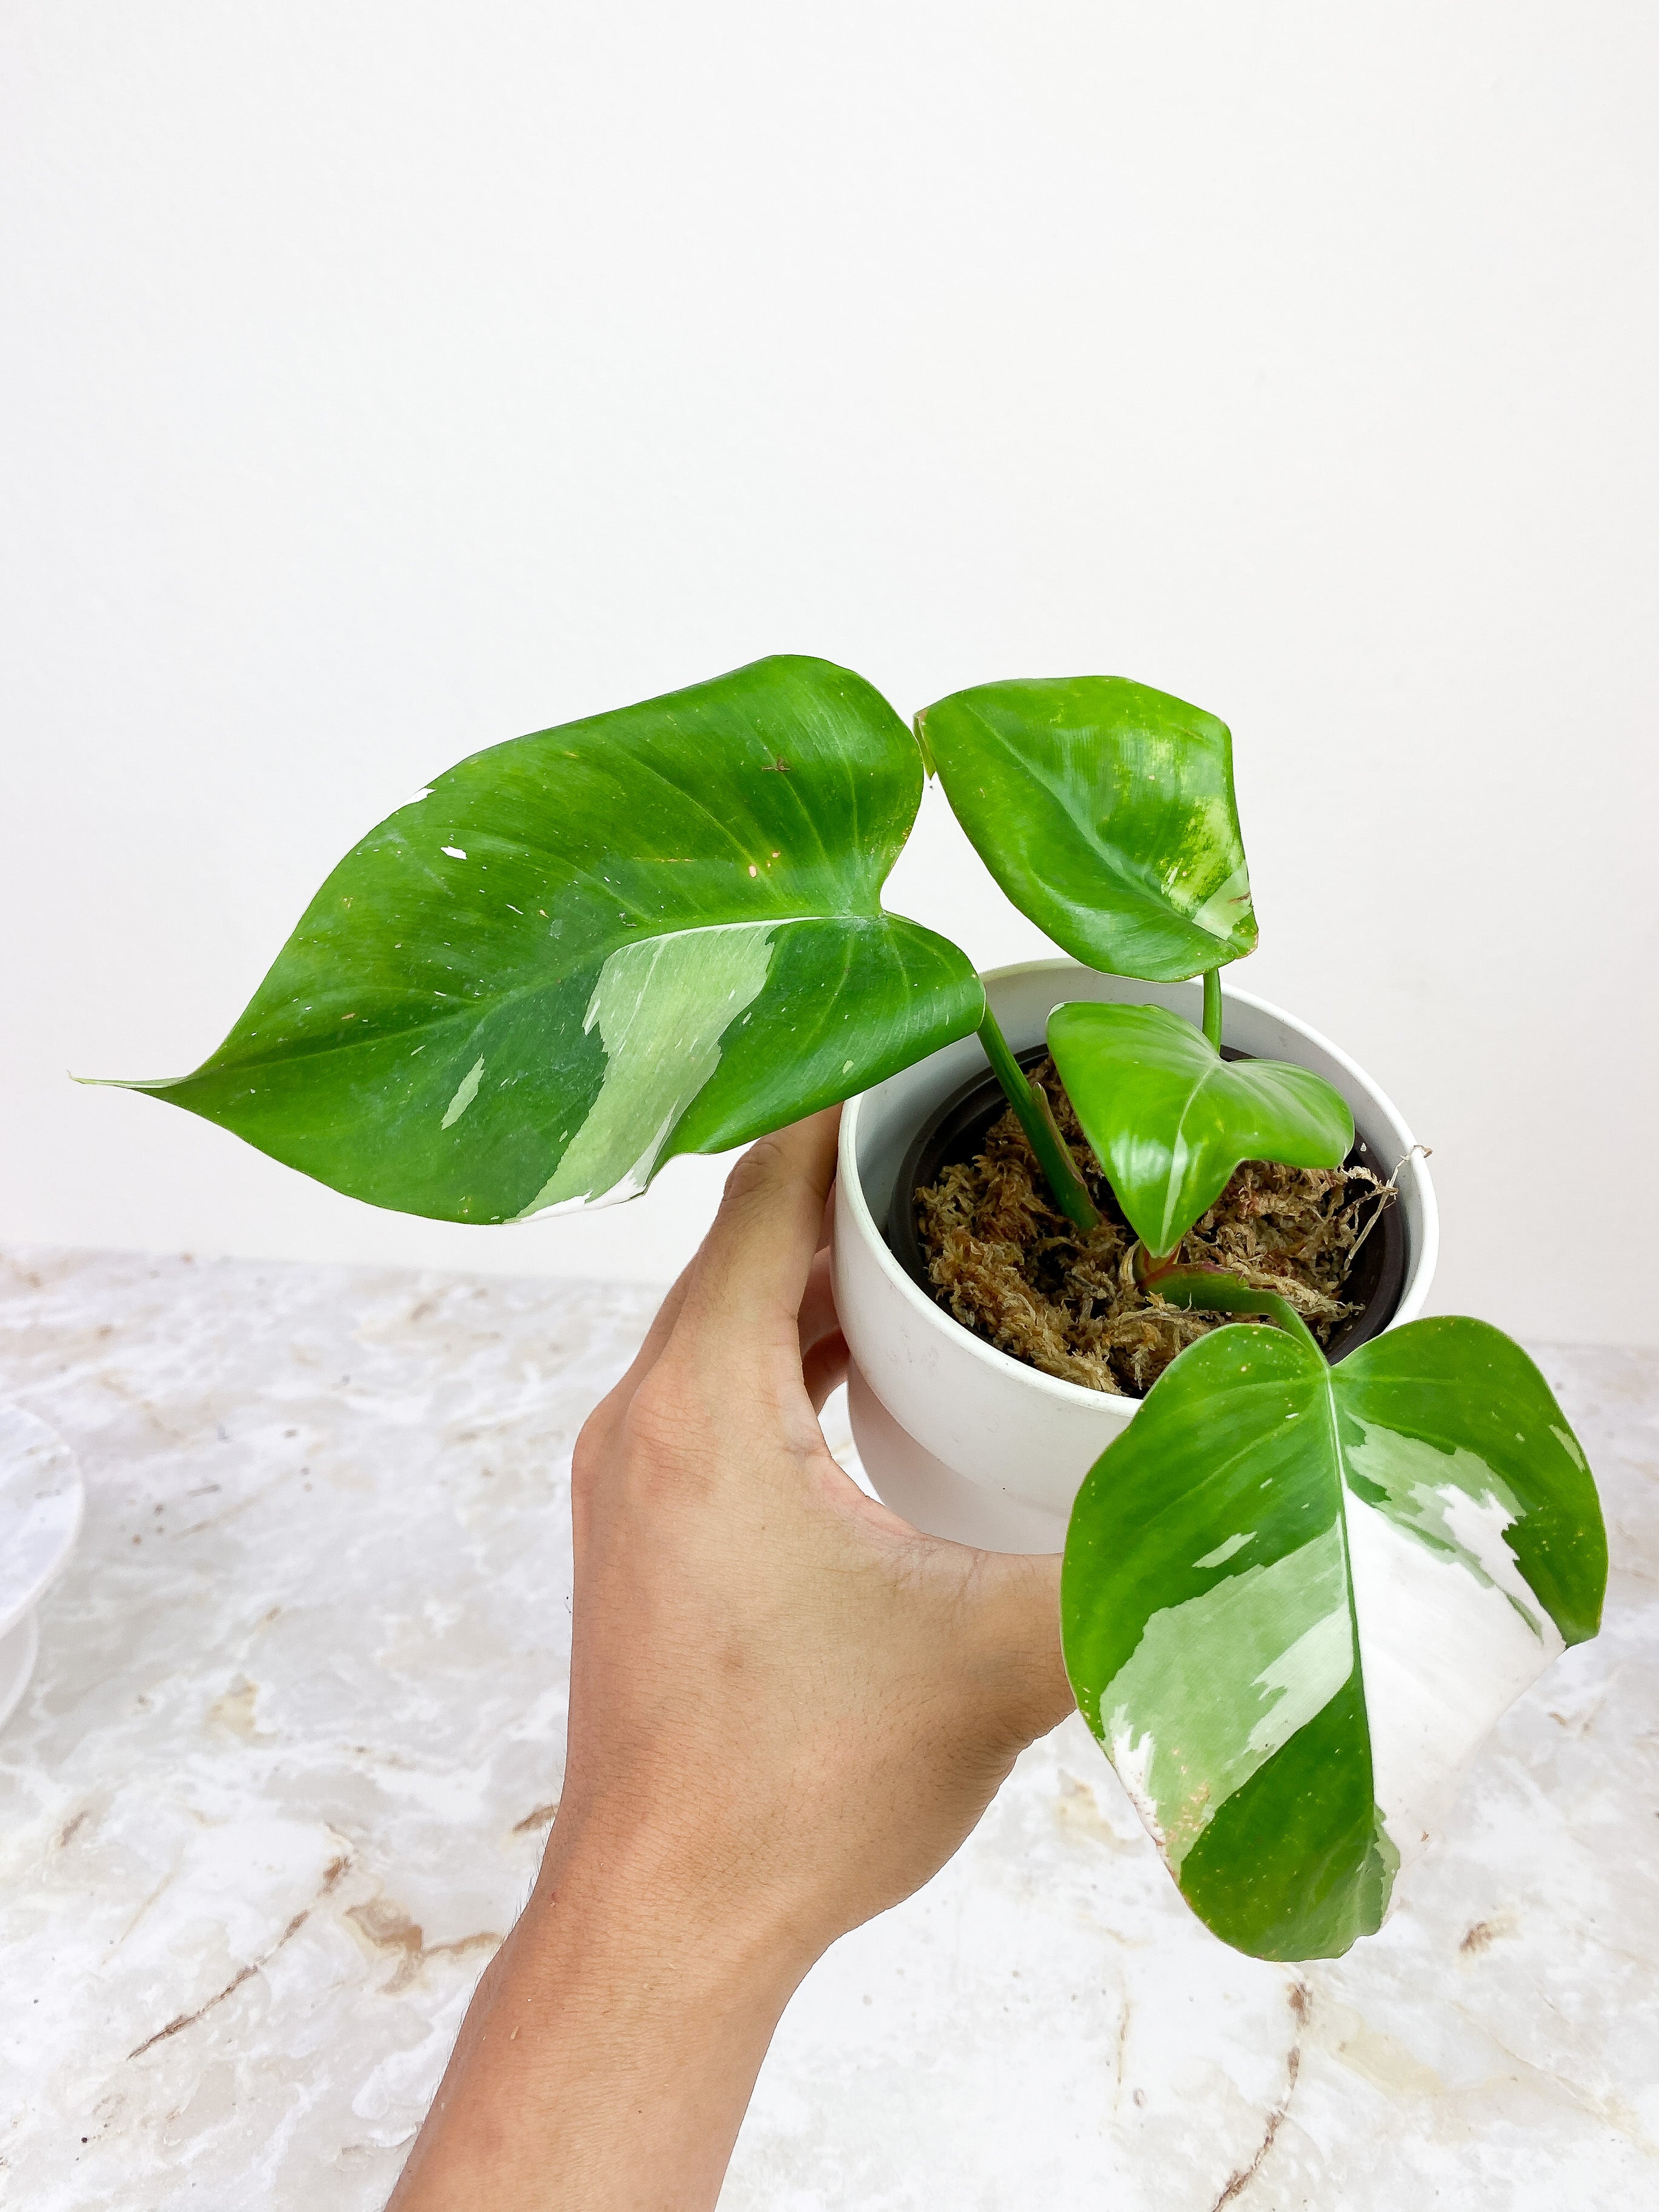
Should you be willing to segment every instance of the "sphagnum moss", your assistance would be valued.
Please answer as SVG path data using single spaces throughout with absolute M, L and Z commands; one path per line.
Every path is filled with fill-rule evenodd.
M 1103 1218 L 1092 1233 L 1079 1230 L 1055 1208 L 1024 1128 L 1011 1109 L 994 1125 L 977 1158 L 947 1168 L 929 1189 L 917 1194 L 918 1227 L 937 1297 L 955 1318 L 1002 1350 L 1053 1376 L 1111 1394 L 1142 1395 L 1182 1348 L 1234 1316 L 1173 1307 L 1141 1290 L 1132 1268 L 1134 1238 L 1086 1141 L 1050 1059 L 1032 1071 L 1051 1101 L 1058 1123 Z M 1341 1294 L 1359 1238 L 1393 1193 L 1367 1170 L 1300 1170 L 1249 1160 L 1178 1246 L 1178 1264 L 1222 1266 L 1254 1288 L 1273 1290 L 1291 1304 L 1322 1346 L 1340 1322 L 1358 1309 Z

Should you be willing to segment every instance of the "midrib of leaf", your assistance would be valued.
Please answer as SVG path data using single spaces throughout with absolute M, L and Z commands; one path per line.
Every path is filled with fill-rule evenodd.
M 1344 1573 L 1351 1632 L 1354 1675 L 1358 1685 L 1359 1710 L 1364 1715 L 1366 1732 L 1365 1755 L 1370 1775 L 1370 1790 L 1375 1827 L 1375 1774 L 1371 1760 L 1369 1705 L 1359 1629 L 1358 1609 L 1352 1581 L 1348 1522 L 1349 1486 L 1336 1405 L 1335 1372 L 1321 1352 L 1304 1349 L 1305 1358 L 1316 1363 L 1314 1379 L 1325 1416 L 1336 1488 Z
M 1103 843 L 1094 824 L 1071 804 L 1062 785 L 1057 785 L 1044 769 L 1022 758 L 1014 747 L 991 726 L 979 709 L 975 714 L 992 742 L 1020 775 L 1046 791 L 1090 848 L 1104 871 L 1114 878 L 1119 887 L 1152 911 L 1165 925 L 1171 920 L 1192 931 L 1196 937 L 1223 944 L 1227 941 L 1202 928 L 1173 906 L 1166 890 L 1154 889 L 1131 871 L 1121 855 L 1110 846 Z
M 534 979 L 496 994 L 475 998 L 449 1011 L 419 1018 L 396 1030 L 354 1031 L 349 1036 L 309 1037 L 273 1054 L 205 1063 L 202 1073 L 255 1072 L 325 1053 L 350 1053 L 369 1045 L 383 1046 L 398 1037 L 435 1031 L 465 1021 L 472 1024 L 521 999 L 556 988 L 583 970 L 573 965 L 552 977 Z M 744 926 L 775 929 L 810 921 L 836 920 L 849 930 L 886 927 L 909 918 L 886 915 L 823 915 L 810 912 L 779 916 L 740 915 L 733 921 L 704 921 L 684 929 L 659 929 L 619 939 L 617 945 L 698 933 L 700 930 Z M 171 1089 L 195 1079 L 188 1077 L 131 1081 L 121 1087 L 151 1090 Z M 851 963 L 849 952 L 844 954 L 842 981 Z M 611 954 L 599 955 L 599 966 Z
M 1215 1068 L 1206 1066 L 1200 1068 L 1183 1104 L 1175 1134 L 1175 1145 L 1184 1146 L 1187 1120 L 1195 1103 L 1213 1079 L 1227 1073 L 1224 1063 L 1218 1063 Z M 1173 1249 L 1170 1243 L 1171 1216 L 1176 1208 L 1177 1195 L 1173 1178 L 1167 1192 L 1161 1228 L 1161 1243 L 1164 1252 Z M 1172 1164 L 1175 1156 L 1172 1146 Z
M 593 897 L 629 908 L 637 918 L 642 930 L 652 936 L 674 936 L 693 929 L 730 927 L 736 923 L 768 921 L 775 927 L 801 920 L 839 920 L 849 922 L 888 920 L 879 903 L 879 886 L 876 903 L 871 909 L 848 909 L 828 906 L 810 907 L 797 895 L 794 913 L 781 911 L 769 917 L 758 917 L 745 912 L 726 917 L 701 916 L 697 921 L 682 927 L 666 927 L 590 866 L 550 853 L 545 858 L 563 871 L 570 883 L 585 887 Z M 412 860 L 453 903 L 460 904 L 453 879 L 434 869 L 423 853 L 412 844 L 400 828 L 392 834 Z M 283 1059 L 295 1059 L 331 1049 L 349 1049 L 357 1044 L 377 1041 L 374 1031 L 338 1042 L 323 1037 L 295 1043 L 283 1053 Z M 579 965 L 566 969 L 550 981 L 539 978 L 507 992 L 470 1001 L 471 1006 L 493 1009 L 509 1001 L 513 997 L 546 988 L 580 971 Z M 493 832 L 485 832 L 497 854 L 516 859 L 528 858 L 533 848 L 498 837 Z M 277 1064 L 272 1056 L 262 1055 L 256 1059 L 242 1059 L 220 1063 L 224 1066 L 255 1068 Z M 453 1016 L 434 1014 L 431 1020 L 423 1019 L 404 1025 L 408 1032 L 441 1027 Z M 819 852 L 832 872 L 836 866 L 819 837 Z M 681 788 L 653 767 L 653 772 L 676 793 Z M 150 1087 L 170 1087 L 173 1083 L 189 1079 L 164 1079 Z M 733 844 L 738 860 L 747 864 L 742 846 Z M 631 941 L 625 937 L 617 939 L 617 944 Z M 379 1040 L 383 1042 L 387 1032 L 382 1031 Z M 465 1010 L 457 1008 L 457 1017 Z M 804 801 L 796 802 L 804 811 Z

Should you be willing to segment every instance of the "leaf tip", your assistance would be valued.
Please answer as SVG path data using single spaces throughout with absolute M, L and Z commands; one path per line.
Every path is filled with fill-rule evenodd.
M 925 725 L 927 709 L 918 710 L 913 718 L 912 727 L 915 740 L 921 755 L 925 775 L 931 779 L 936 779 L 938 772 L 926 734 Z

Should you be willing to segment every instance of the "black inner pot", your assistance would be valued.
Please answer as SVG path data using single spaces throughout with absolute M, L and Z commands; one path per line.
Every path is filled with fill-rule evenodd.
M 1009 1105 L 995 1075 L 987 1071 L 951 1093 L 922 1127 L 903 1156 L 884 1232 L 890 1248 L 906 1272 L 930 1299 L 935 1297 L 916 1224 L 915 1192 L 929 1187 L 948 1166 L 969 1161 L 982 1152 L 990 1128 Z M 1325 1350 L 1331 1364 L 1384 1330 L 1401 1301 L 1407 1272 L 1407 1237 L 1399 1200 L 1383 1206 L 1382 1215 L 1361 1246 L 1343 1289 L 1346 1298 L 1360 1303 L 1360 1310 L 1339 1325 Z M 1386 1180 L 1393 1164 L 1375 1158 L 1364 1139 L 1358 1136 L 1343 1165 L 1365 1168 Z M 1016 1054 L 1022 1069 L 1031 1071 L 1047 1056 L 1044 1045 Z M 1237 1061 L 1251 1056 L 1224 1046 L 1223 1058 Z

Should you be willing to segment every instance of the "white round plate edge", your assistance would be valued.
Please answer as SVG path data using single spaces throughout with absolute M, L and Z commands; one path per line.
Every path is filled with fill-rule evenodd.
M 23 1696 L 33 1672 L 39 1649 L 39 1629 L 35 1614 L 32 1610 L 9 1631 L 0 1636 L 0 1727 L 3 1727 Z
M 46 1422 L 14 1403 L 0 1402 L 0 1638 L 7 1638 L 37 1605 L 71 1553 L 83 1519 L 84 1493 L 77 1461 L 72 1449 Z

